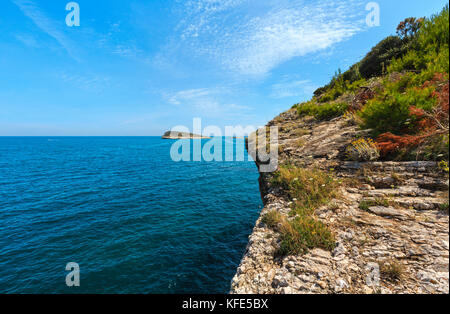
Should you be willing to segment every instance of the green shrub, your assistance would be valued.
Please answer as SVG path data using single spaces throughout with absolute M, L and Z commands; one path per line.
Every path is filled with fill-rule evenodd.
M 343 81 L 347 82 L 350 84 L 361 79 L 362 78 L 360 72 L 359 67 L 360 67 L 359 63 L 356 64 L 350 67 L 350 69 L 343 73 L 342 76 Z
M 319 102 L 323 103 L 335 100 L 342 95 L 353 88 L 354 88 L 353 83 L 361 80 L 362 78 L 359 72 L 359 62 L 351 67 L 346 72 L 342 73 L 340 69 L 335 74 L 329 84 L 323 87 L 319 88 L 314 92 L 314 96 L 319 100 Z
M 301 116 L 312 116 L 318 120 L 329 120 L 342 115 L 348 110 L 349 105 L 345 103 L 332 103 L 318 104 L 312 101 L 306 103 L 300 104 L 297 108 L 298 114 Z
M 410 114 L 410 109 L 412 106 L 429 112 L 436 104 L 436 100 L 432 95 L 434 88 L 430 87 L 421 89 L 415 88 L 409 88 L 406 92 L 402 93 L 392 90 L 384 93 L 381 96 L 369 101 L 359 114 L 362 119 L 364 128 L 373 130 L 375 136 L 388 132 L 395 134 L 413 134 L 417 129 L 415 126 L 415 117 Z
M 425 20 L 414 39 L 413 43 L 409 45 L 407 54 L 403 56 L 397 56 L 388 67 L 388 72 L 400 72 L 405 70 L 428 71 L 434 73 L 449 73 L 449 8 L 447 4 L 441 13 Z
M 434 15 L 429 19 L 426 19 L 423 27 L 419 31 L 418 41 L 419 45 L 422 49 L 439 51 L 442 49 L 448 49 L 449 43 L 449 8 L 448 3 L 441 12 L 440 14 Z
M 314 114 L 314 117 L 319 120 L 329 120 L 336 117 L 342 116 L 348 109 L 349 105 L 346 103 L 328 103 L 322 105 L 317 108 Z
M 359 67 L 359 71 L 362 77 L 367 79 L 375 76 L 379 76 L 383 73 L 383 69 L 386 69 L 390 62 L 393 58 L 397 58 L 404 53 L 402 48 L 404 43 L 399 37 L 395 36 L 389 36 L 376 45 L 362 60 Z

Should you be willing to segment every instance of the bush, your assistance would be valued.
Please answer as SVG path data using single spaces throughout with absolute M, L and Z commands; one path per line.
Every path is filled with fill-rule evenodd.
M 404 43 L 399 37 L 393 36 L 389 36 L 383 40 L 372 49 L 365 57 L 361 62 L 359 67 L 359 71 L 362 77 L 367 79 L 375 76 L 379 76 L 383 74 L 383 70 L 386 69 L 392 59 L 400 57 L 404 52 L 402 48 Z
M 423 25 L 424 21 L 424 18 L 417 19 L 413 17 L 411 17 L 406 19 L 399 24 L 397 28 L 397 33 L 400 38 L 406 41 L 411 39 L 415 37 L 415 36 L 419 30 Z
M 354 90 L 356 86 L 359 87 L 361 83 L 365 81 L 361 76 L 359 69 L 359 62 L 351 67 L 347 71 L 343 73 L 339 70 L 334 76 L 330 82 L 330 83 L 323 87 L 319 88 L 314 92 L 314 96 L 319 100 L 319 102 L 323 103 L 335 100 L 346 92 Z
M 312 116 L 318 120 L 329 120 L 342 115 L 349 109 L 349 105 L 345 103 L 335 103 L 317 104 L 313 101 L 301 104 L 297 107 L 298 114 L 301 116 Z
M 390 73 L 397 71 L 397 72 L 405 70 L 428 71 L 432 73 L 439 72 L 449 73 L 449 8 L 447 4 L 440 14 L 432 16 L 430 19 L 425 19 L 420 29 L 414 39 L 414 41 L 406 55 L 401 57 L 396 57 L 397 59 L 392 62 L 388 69 Z
M 423 88 L 411 88 L 403 93 L 392 90 L 386 92 L 374 99 L 368 101 L 365 107 L 361 110 L 359 114 L 363 121 L 363 127 L 367 129 L 372 129 L 375 136 L 388 132 L 395 134 L 413 134 L 418 131 L 416 123 L 417 117 L 411 114 L 411 108 L 421 109 L 428 112 L 432 110 L 437 103 L 436 98 L 432 97 L 434 90 L 433 86 Z
M 419 31 L 418 42 L 421 49 L 429 50 L 434 50 L 437 52 L 443 49 L 448 49 L 449 45 L 449 8 L 448 3 L 441 12 L 440 14 L 434 15 L 429 19 L 426 19 L 423 26 Z

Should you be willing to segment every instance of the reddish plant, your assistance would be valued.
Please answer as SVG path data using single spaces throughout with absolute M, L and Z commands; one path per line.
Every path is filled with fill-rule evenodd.
M 433 79 L 427 82 L 422 86 L 425 88 L 432 86 L 436 86 L 436 89 L 431 96 L 438 100 L 438 103 L 431 113 L 426 112 L 419 108 L 412 106 L 410 108 L 410 116 L 414 119 L 417 135 L 397 135 L 390 133 L 386 133 L 379 135 L 376 142 L 380 151 L 381 156 L 385 157 L 390 154 L 406 149 L 410 149 L 418 146 L 439 134 L 444 134 L 449 132 L 449 82 L 446 74 L 436 73 Z
M 416 147 L 416 146 L 420 145 L 424 138 L 424 136 L 406 135 L 399 136 L 391 133 L 386 133 L 379 135 L 376 142 L 380 151 L 381 156 L 386 156 L 390 154 L 404 149 Z

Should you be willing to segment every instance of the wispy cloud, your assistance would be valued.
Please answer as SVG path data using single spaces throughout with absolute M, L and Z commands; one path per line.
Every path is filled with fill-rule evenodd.
M 229 88 L 223 87 L 219 87 L 215 88 L 206 88 L 182 90 L 174 93 L 166 93 L 164 96 L 169 103 L 173 105 L 183 107 L 196 112 L 204 116 L 215 116 L 235 114 L 241 114 L 247 112 L 253 108 L 250 107 L 236 104 L 236 103 L 225 101 L 226 96 L 230 94 Z
M 56 40 L 67 52 L 72 58 L 78 61 L 82 61 L 76 51 L 76 47 L 74 43 L 69 39 L 61 28 L 61 26 L 46 15 L 33 1 L 29 0 L 12 0 L 12 2 L 16 4 L 23 13 L 26 16 L 32 20 L 36 25 L 39 28 L 44 32 Z
M 85 74 L 81 75 L 64 73 L 61 73 L 56 75 L 58 79 L 64 82 L 72 85 L 78 88 L 88 91 L 102 92 L 106 87 L 110 86 L 111 82 L 110 78 L 98 75 L 93 75 Z
M 309 96 L 316 90 L 318 86 L 314 85 L 310 80 L 294 80 L 292 81 L 286 81 L 272 85 L 271 90 L 270 97 L 278 99 L 283 98 L 292 97 Z
M 185 5 L 186 18 L 179 24 L 180 40 L 199 56 L 209 56 L 226 68 L 237 72 L 241 74 L 259 76 L 264 75 L 282 63 L 293 58 L 320 51 L 351 37 L 365 28 L 364 23 L 365 10 L 361 0 L 337 0 L 333 1 L 325 0 L 268 1 L 246 0 L 190 0 Z
M 33 48 L 35 48 L 39 46 L 38 42 L 32 35 L 26 34 L 16 34 L 15 36 L 17 40 L 21 42 L 28 47 Z
M 220 91 L 214 89 L 201 88 L 203 89 L 192 89 L 179 91 L 175 93 L 171 94 L 166 94 L 168 100 L 171 104 L 176 105 L 196 104 L 200 102 L 198 101 L 210 100 Z
M 138 55 L 142 54 L 142 51 L 135 46 L 128 46 L 120 44 L 119 44 L 113 48 L 112 53 L 116 55 L 118 55 L 122 57 L 137 57 Z

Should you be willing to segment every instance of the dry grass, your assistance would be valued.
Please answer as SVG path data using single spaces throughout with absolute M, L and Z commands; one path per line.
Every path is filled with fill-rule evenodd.
M 328 250 L 332 250 L 335 246 L 335 240 L 330 230 L 321 222 L 310 216 L 299 216 L 291 220 L 288 219 L 276 211 L 271 211 L 263 217 L 262 222 L 267 226 L 280 234 L 280 245 L 275 254 L 277 256 L 296 255 L 306 253 L 309 249 L 320 248 Z
M 306 140 L 300 138 L 300 139 L 295 140 L 295 146 L 298 147 L 302 147 L 307 143 Z
M 301 137 L 305 135 L 309 135 L 311 132 L 309 130 L 301 128 L 294 128 L 290 134 L 291 137 Z
M 272 184 L 279 186 L 284 190 L 289 198 L 295 202 L 291 212 L 292 220 L 274 211 L 267 214 L 263 217 L 263 222 L 269 227 L 280 233 L 280 246 L 277 252 L 280 256 L 304 253 L 313 248 L 320 248 L 330 250 L 334 249 L 335 243 L 333 235 L 326 225 L 314 217 L 314 213 L 317 208 L 328 203 L 330 200 L 338 195 L 338 183 L 332 175 L 319 169 L 307 169 L 291 166 L 281 166 L 279 170 L 274 176 L 272 180 Z
M 379 263 L 380 271 L 381 278 L 392 282 L 396 282 L 400 281 L 403 275 L 404 271 L 404 266 L 400 263 L 394 260 L 389 260 L 391 261 L 387 261 Z
M 280 166 L 279 170 L 273 177 L 272 183 L 283 188 L 291 199 L 296 199 L 295 204 L 295 209 L 296 213 L 303 211 L 312 212 L 320 206 L 324 205 L 331 199 L 337 197 L 338 193 L 338 183 L 331 174 L 316 168 L 312 169 L 307 169 L 291 166 Z
M 281 214 L 277 211 L 276 210 L 272 210 L 263 216 L 262 221 L 267 227 L 273 229 L 277 229 L 279 224 L 281 223 L 283 218 Z
M 363 200 L 360 202 L 359 207 L 361 210 L 368 211 L 369 208 L 375 206 L 379 206 L 388 207 L 394 205 L 395 205 L 390 199 L 383 197 L 377 197 L 373 199 L 367 199 Z

